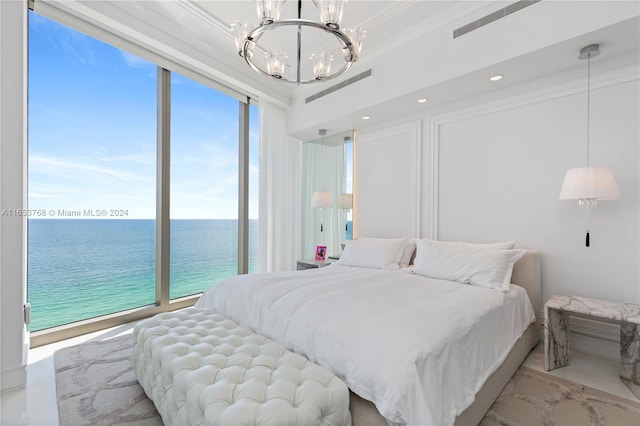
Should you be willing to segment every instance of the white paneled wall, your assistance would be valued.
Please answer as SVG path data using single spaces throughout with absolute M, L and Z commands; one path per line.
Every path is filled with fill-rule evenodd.
M 569 168 L 583 166 L 586 160 L 586 81 L 576 81 L 461 110 L 452 110 L 437 116 L 424 115 L 420 121 L 400 125 L 396 119 L 385 129 L 362 135 L 358 141 L 356 166 L 358 235 L 399 236 L 417 235 L 445 240 L 487 242 L 515 240 L 518 246 L 539 251 L 542 256 L 542 300 L 561 293 L 640 303 L 640 86 L 637 66 L 594 77 L 591 96 L 591 165 L 606 165 L 612 168 L 621 192 L 620 200 L 600 202 L 591 219 L 591 247 L 585 247 L 585 213 L 573 202 L 559 201 L 558 197 L 565 171 Z M 586 334 L 592 334 L 595 339 L 573 339 L 574 348 L 611 358 L 618 349 L 607 339 L 616 339 L 616 330 L 604 330 L 605 340 L 597 340 L 603 332 L 584 324 L 575 324 Z M 417 142 L 414 132 L 423 129 Z
M 639 86 L 636 74 L 635 79 L 601 81 L 591 93 L 591 165 L 609 165 L 616 176 L 621 193 L 621 200 L 601 202 L 591 218 L 591 247 L 585 247 L 585 212 L 577 208 L 577 203 L 557 200 L 565 172 L 569 168 L 583 166 L 586 160 L 586 94 L 584 90 L 561 91 L 544 99 L 523 97 L 519 103 L 477 111 L 449 121 L 445 119 L 437 125 L 438 165 L 438 238 L 445 240 L 462 240 L 483 241 L 516 240 L 519 247 L 532 248 L 542 252 L 543 300 L 549 299 L 554 293 L 567 293 L 640 303 L 640 280 L 638 264 L 640 257 L 639 201 L 640 135 L 638 131 L 639 103 Z
M 354 236 L 369 237 L 415 237 L 420 235 L 420 179 L 421 121 L 416 121 L 380 131 L 361 135 L 356 139 L 355 169 Z

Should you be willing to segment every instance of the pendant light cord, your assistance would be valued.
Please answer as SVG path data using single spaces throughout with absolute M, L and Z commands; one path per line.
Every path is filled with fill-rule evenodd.
M 590 73 L 591 75 L 590 66 L 592 52 L 589 52 L 587 59 L 588 66 L 587 87 L 587 143 L 586 162 L 586 166 L 589 167 L 590 153 Z M 590 211 L 592 207 L 588 203 L 585 207 L 586 213 L 586 227 L 585 246 L 590 248 Z
M 590 139 L 590 70 L 591 52 L 589 52 L 588 57 L 588 79 L 587 84 L 588 82 L 587 91 L 587 145 L 586 162 L 586 166 L 589 167 L 589 163 Z
M 321 136 L 321 175 L 320 179 L 321 183 L 320 188 L 324 189 L 324 179 L 323 181 L 324 175 L 324 137 L 326 133 L 326 130 L 322 129 L 319 132 Z M 320 220 L 321 224 L 320 231 L 322 236 L 323 229 L 324 215 L 324 208 L 320 207 Z

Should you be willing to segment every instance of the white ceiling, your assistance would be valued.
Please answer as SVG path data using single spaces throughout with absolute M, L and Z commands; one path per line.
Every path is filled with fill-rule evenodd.
M 431 61 L 431 52 L 451 41 L 452 30 L 507 6 L 515 1 L 350 0 L 346 6 L 342 27 L 360 26 L 368 30 L 361 59 L 351 70 L 335 80 L 304 86 L 288 84 L 255 73 L 237 54 L 229 28 L 234 21 L 258 22 L 253 0 L 127 0 L 37 0 L 36 9 L 55 8 L 76 16 L 153 52 L 249 95 L 284 105 L 299 105 L 304 98 L 369 68 L 380 71 L 393 53 L 409 46 L 418 46 L 416 54 L 424 58 L 419 64 L 427 72 L 434 72 L 446 65 L 453 67 L 460 58 L 440 54 L 436 62 Z M 415 84 L 377 102 L 370 102 L 360 110 L 356 107 L 336 118 L 324 118 L 311 107 L 308 113 L 314 116 L 314 122 L 303 128 L 293 128 L 294 136 L 304 139 L 315 139 L 319 126 L 329 129 L 330 134 L 364 126 L 361 115 L 390 118 L 415 112 L 422 108 L 434 108 L 453 102 L 503 91 L 526 82 L 548 79 L 552 76 L 575 78 L 582 75 L 583 62 L 576 59 L 578 50 L 586 44 L 601 43 L 603 54 L 594 60 L 594 72 L 625 61 L 637 64 L 640 50 L 640 2 L 592 1 L 558 1 L 544 0 L 509 16 L 534 16 L 554 14 L 563 3 L 569 7 L 599 3 L 605 7 L 621 4 L 629 18 L 603 28 L 582 33 L 577 37 L 563 37 L 543 48 L 523 50 L 521 55 L 515 54 L 520 46 L 508 46 L 510 25 L 522 19 L 505 18 L 460 38 L 460 43 L 471 46 L 476 66 L 466 69 L 454 68 L 458 75 L 440 76 L 431 82 Z M 302 0 L 303 18 L 317 20 L 317 12 L 311 0 Z M 564 28 L 548 27 L 532 18 L 531 33 L 560 32 Z M 510 50 L 509 59 L 490 62 L 484 52 L 494 54 L 499 48 Z M 280 19 L 296 17 L 297 1 L 288 0 Z M 494 31 L 500 39 L 491 44 L 481 43 L 484 28 Z M 327 97 L 323 102 L 334 102 L 342 97 L 339 92 L 353 93 L 349 87 Z M 307 51 L 319 50 L 326 46 L 326 41 L 316 45 L 310 36 L 304 43 L 312 46 Z M 505 78 L 497 84 L 488 82 L 488 77 L 495 73 L 505 74 Z M 418 106 L 414 100 L 423 95 L 429 98 L 428 104 Z M 404 62 L 399 62 L 393 65 L 403 72 Z M 385 80 L 383 84 L 394 85 L 399 81 Z M 439 43 L 435 36 L 448 38 Z
M 367 30 L 366 48 L 371 52 L 388 39 L 390 35 L 398 35 L 419 25 L 423 25 L 428 18 L 439 16 L 458 10 L 465 5 L 467 11 L 472 11 L 491 3 L 486 1 L 475 2 L 453 1 L 426 1 L 407 0 L 403 1 L 365 0 L 352 0 L 346 5 L 341 28 L 354 27 L 361 27 Z M 223 23 L 226 28 L 236 21 L 244 21 L 257 24 L 258 20 L 256 10 L 253 1 L 208 1 L 190 0 L 208 14 Z M 301 18 L 318 22 L 319 16 L 316 7 L 310 0 L 302 0 Z M 298 13 L 297 9 L 298 3 L 291 0 L 285 3 L 280 19 L 289 19 L 296 18 Z M 303 40 L 311 45 L 309 51 L 320 51 L 325 46 L 315 40 Z M 225 42 L 222 37 L 220 41 Z
M 236 53 L 229 26 L 236 21 L 247 22 L 257 25 L 259 21 L 254 2 L 250 0 L 237 0 L 229 1 L 207 0 L 152 1 L 119 2 L 118 8 L 132 10 L 138 19 L 150 25 L 161 26 L 166 33 L 178 38 L 189 37 L 191 45 L 204 53 L 216 47 L 216 57 L 237 72 L 233 76 L 251 84 L 257 83 L 253 71 L 247 75 L 248 66 Z M 402 39 L 416 30 L 423 31 L 431 25 L 452 21 L 479 11 L 491 11 L 503 6 L 502 2 L 490 1 L 436 1 L 414 0 L 393 1 L 377 0 L 352 0 L 347 3 L 341 27 L 363 27 L 367 32 L 363 55 L 371 55 L 381 48 L 385 48 L 395 39 Z M 333 37 L 321 37 L 322 31 L 311 30 L 304 33 L 302 62 L 307 66 L 309 54 L 331 49 L 338 63 L 339 59 Z M 293 72 L 295 52 L 295 28 L 291 27 L 263 36 L 268 46 L 275 46 L 288 53 L 290 65 L 289 72 Z M 292 97 L 300 87 L 259 76 L 258 83 L 265 85 L 287 97 Z M 319 20 L 317 9 L 311 0 L 302 0 L 302 19 Z M 297 18 L 297 1 L 291 0 L 285 3 L 280 19 Z M 132 6 L 137 3 L 138 10 L 134 11 Z
M 374 125 L 379 120 L 390 120 L 395 118 L 428 113 L 435 114 L 451 108 L 461 108 L 510 96 L 522 91 L 528 91 L 540 89 L 570 81 L 577 81 L 582 87 L 587 75 L 586 61 L 578 60 L 578 55 L 581 48 L 590 44 L 599 43 L 601 54 L 593 59 L 591 66 L 593 75 L 631 66 L 638 68 L 640 63 L 640 17 L 636 17 L 611 26 L 502 62 L 490 66 L 428 87 L 419 87 L 414 91 L 400 95 L 391 100 L 353 110 L 350 114 L 321 123 L 320 127 L 338 131 L 351 128 L 362 129 Z M 315 127 L 296 132 L 296 136 L 304 140 L 315 138 Z M 499 74 L 505 77 L 496 83 L 488 78 Z M 428 102 L 421 104 L 416 101 L 420 98 L 428 98 Z M 371 120 L 363 121 L 362 116 L 370 116 Z

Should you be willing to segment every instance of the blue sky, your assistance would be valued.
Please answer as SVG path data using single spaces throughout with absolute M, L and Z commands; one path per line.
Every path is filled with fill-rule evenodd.
M 50 211 L 96 209 L 122 209 L 128 211 L 128 218 L 155 218 L 156 168 L 156 66 L 135 56 L 30 12 L 29 55 L 29 208 Z M 172 72 L 171 167 L 171 218 L 194 218 L 227 219 L 237 217 L 238 153 L 238 100 Z M 251 106 L 250 218 L 257 218 L 258 206 L 258 126 L 257 107 Z

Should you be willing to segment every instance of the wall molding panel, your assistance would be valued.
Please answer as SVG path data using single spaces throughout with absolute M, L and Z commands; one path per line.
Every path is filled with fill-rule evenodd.
M 557 85 L 506 98 L 461 109 L 442 113 L 426 118 L 426 122 L 429 129 L 427 136 L 428 155 L 425 164 L 429 178 L 426 195 L 427 221 L 425 229 L 427 238 L 438 239 L 438 233 L 439 154 L 440 138 L 440 130 L 441 126 L 463 120 L 518 108 L 525 106 L 586 92 L 586 79 L 582 81 L 576 81 Z M 638 68 L 631 66 L 592 77 L 592 92 L 604 88 L 639 80 Z
M 355 142 L 356 156 L 355 195 L 357 235 L 363 237 L 419 237 L 421 232 L 421 146 L 422 124 L 420 120 L 374 132 L 359 134 Z
M 586 77 L 529 91 L 524 85 L 521 93 L 463 107 L 454 105 L 408 118 L 404 124 L 396 119 L 377 125 L 372 132 L 358 134 L 356 164 L 358 235 L 387 237 L 416 236 L 436 239 L 487 242 L 515 240 L 516 246 L 540 251 L 542 258 L 542 299 L 546 300 L 554 294 L 571 294 L 640 304 L 640 271 L 636 263 L 640 252 L 640 131 L 638 127 L 640 74 L 637 66 L 624 66 L 592 76 L 590 133 L 592 164 L 611 166 L 622 194 L 619 200 L 601 203 L 591 219 L 592 245 L 584 248 L 584 214 L 572 203 L 558 201 L 558 196 L 565 171 L 583 164 L 586 136 Z M 571 331 L 571 349 L 615 362 L 619 346 L 619 329 L 573 317 Z

